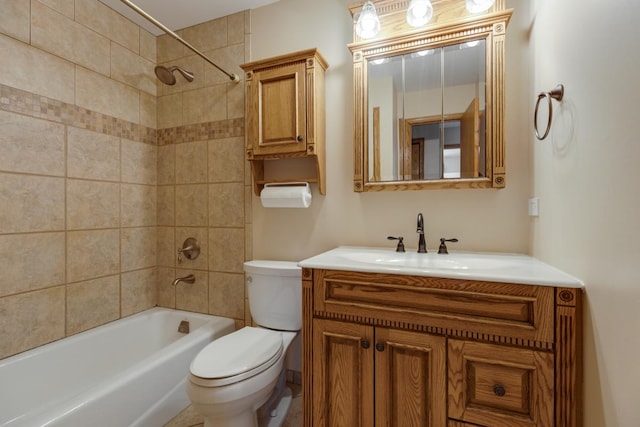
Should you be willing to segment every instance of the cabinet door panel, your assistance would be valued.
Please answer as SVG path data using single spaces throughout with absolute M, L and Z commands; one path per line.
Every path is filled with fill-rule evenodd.
M 253 78 L 253 99 L 257 101 L 257 120 L 252 122 L 249 135 L 253 140 L 253 155 L 267 155 L 281 153 L 306 152 L 305 84 L 305 66 L 303 62 L 278 68 L 256 72 Z
M 376 426 L 411 426 L 438 427 L 446 425 L 446 339 L 443 337 L 392 329 L 376 328 L 375 336 L 376 342 L 375 374 L 376 382 Z
M 313 426 L 340 427 L 369 427 L 373 425 L 373 328 L 368 326 L 338 322 L 320 319 L 313 319 L 313 342 L 314 346 L 313 361 Z M 370 344 L 363 346 L 364 341 Z

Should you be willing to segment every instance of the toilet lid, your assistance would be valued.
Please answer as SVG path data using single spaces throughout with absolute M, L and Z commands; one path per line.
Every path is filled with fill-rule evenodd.
M 246 327 L 215 340 L 206 346 L 193 360 L 190 367 L 191 374 L 204 379 L 229 379 L 224 383 L 231 383 L 257 374 L 272 365 L 282 354 L 282 336 L 280 332 L 260 328 Z

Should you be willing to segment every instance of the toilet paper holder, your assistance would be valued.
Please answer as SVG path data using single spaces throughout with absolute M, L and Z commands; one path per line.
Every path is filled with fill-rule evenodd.
M 271 208 L 308 208 L 312 199 L 309 182 L 279 182 L 265 183 L 260 195 L 261 202 L 264 207 Z

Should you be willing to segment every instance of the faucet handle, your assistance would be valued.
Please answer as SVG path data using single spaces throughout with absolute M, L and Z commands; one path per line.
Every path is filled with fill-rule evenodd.
M 388 236 L 387 239 L 390 240 L 398 240 L 398 243 L 396 248 L 396 252 L 405 252 L 405 249 L 403 241 L 403 236 L 396 237 L 390 236 Z
M 458 239 L 456 238 L 447 239 L 443 238 L 440 238 L 440 245 L 438 250 L 438 254 L 448 254 L 447 246 L 446 246 L 445 242 L 458 242 Z

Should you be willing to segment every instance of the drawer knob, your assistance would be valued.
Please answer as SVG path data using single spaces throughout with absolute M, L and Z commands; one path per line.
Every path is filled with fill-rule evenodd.
M 296 139 L 297 139 L 298 142 L 302 142 L 304 139 L 302 135 L 298 135 Z
M 506 394 L 506 390 L 505 389 L 502 385 L 498 384 L 497 384 L 493 386 L 493 391 L 495 395 L 501 397 L 505 395 Z
M 385 350 L 385 345 L 382 343 L 377 343 L 375 347 L 377 351 L 381 352 Z
M 368 349 L 370 346 L 370 342 L 367 340 L 363 340 L 361 343 L 362 348 L 364 349 Z

